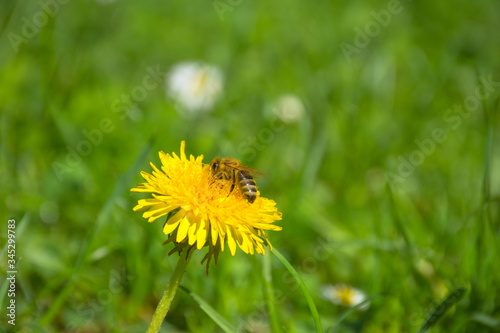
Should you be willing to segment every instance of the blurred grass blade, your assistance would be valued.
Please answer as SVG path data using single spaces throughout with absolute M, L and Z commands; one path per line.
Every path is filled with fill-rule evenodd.
M 435 324 L 445 313 L 447 311 L 456 303 L 463 297 L 467 289 L 465 287 L 461 287 L 456 289 L 442 302 L 429 314 L 424 323 L 420 328 L 417 333 L 421 333 L 425 332 Z
M 346 318 L 352 313 L 358 310 L 370 302 L 374 299 L 378 297 L 380 297 L 380 295 L 374 295 L 367 298 L 362 302 L 350 308 L 342 313 L 337 321 L 334 326 L 334 327 L 340 325 L 342 321 Z M 331 327 L 330 329 L 326 332 L 330 331 Z
M 491 110 L 486 106 L 486 102 L 483 100 L 483 105 L 485 117 L 485 128 L 486 132 L 484 158 L 484 170 L 482 190 L 482 207 L 480 215 L 481 221 L 485 220 L 485 223 L 481 223 L 481 228 L 482 232 L 479 234 L 478 245 L 479 243 L 477 254 L 478 258 L 477 263 L 483 262 L 479 259 L 484 256 L 484 252 L 487 253 L 490 247 L 490 242 L 486 241 L 485 238 L 490 235 L 495 233 L 495 228 L 492 207 L 491 192 L 492 194 L 492 181 L 493 165 L 495 126 L 494 122 L 492 121 L 494 110 L 500 111 L 500 97 L 497 97 L 496 104 Z M 499 242 L 493 241 L 492 244 L 496 249 L 497 254 L 499 251 Z
M 313 185 L 318 175 L 326 150 L 328 139 L 328 132 L 327 127 L 323 126 L 316 139 L 312 145 L 310 151 L 309 156 L 303 170 L 301 183 L 300 190 L 298 193 L 299 199 L 298 197 L 299 202 L 303 198 L 304 194 L 309 192 Z
M 483 313 L 476 312 L 471 315 L 471 320 L 475 321 L 493 329 L 499 330 L 500 328 L 500 319 L 495 318 Z
M 272 253 L 279 259 L 288 270 L 295 279 L 299 285 L 307 301 L 312 315 L 315 323 L 316 332 L 323 333 L 320 319 L 319 314 L 313 300 L 308 291 L 305 285 L 296 271 L 293 267 L 281 253 L 274 247 L 273 248 Z
M 23 233 L 29 223 L 31 219 L 30 213 L 27 213 L 19 220 L 14 217 L 9 217 L 9 219 L 14 218 L 16 221 L 16 225 L 15 230 L 14 228 L 16 238 L 19 238 Z M 2 258 L 7 258 L 8 244 L 7 239 L 4 247 L 0 253 L 0 254 Z
M 410 256 L 412 255 L 411 249 L 413 248 L 411 239 L 406 229 L 405 225 L 408 225 L 403 222 L 397 209 L 397 204 L 395 198 L 394 193 L 390 185 L 387 183 L 386 189 L 388 193 L 389 205 L 390 210 L 393 222 L 396 229 L 399 234 L 403 239 L 406 246 L 406 254 Z M 411 264 L 413 260 L 406 261 L 411 265 L 409 266 L 414 266 Z
M 26 213 L 19 222 L 16 219 L 16 228 L 14 229 L 16 238 L 19 239 L 28 224 L 29 224 L 31 217 L 29 213 Z M 5 279 L 0 287 L 0 304 L 4 304 L 3 302 L 8 288 L 9 280 Z M 7 239 L 5 245 L 5 246 L 0 253 L 2 258 L 7 258 L 8 244 Z M 17 266 L 16 264 L 16 268 L 17 270 Z
M 202 298 L 193 292 L 182 286 L 178 286 L 193 298 L 198 304 L 203 311 L 226 333 L 234 333 L 238 331 L 225 319 Z
M 268 253 L 263 256 L 262 261 L 263 268 L 262 272 L 264 281 L 264 285 L 266 301 L 271 325 L 271 329 L 273 333 L 278 333 L 282 332 L 278 312 L 276 308 L 276 301 L 274 295 L 274 290 L 272 282 L 271 263 L 271 254 Z
M 44 314 L 40 320 L 40 325 L 45 326 L 49 324 L 62 306 L 67 298 L 71 293 L 80 271 L 90 252 L 91 245 L 94 238 L 97 233 L 98 227 L 109 218 L 112 208 L 116 202 L 116 198 L 122 194 L 130 185 L 130 183 L 133 178 L 138 172 L 149 154 L 151 149 L 151 143 L 148 143 L 125 174 L 119 179 L 115 185 L 112 193 L 106 201 L 99 212 L 96 219 L 91 226 L 89 233 L 84 241 L 78 257 L 73 268 L 71 275 L 63 289 L 59 291 L 56 298 L 46 313 Z

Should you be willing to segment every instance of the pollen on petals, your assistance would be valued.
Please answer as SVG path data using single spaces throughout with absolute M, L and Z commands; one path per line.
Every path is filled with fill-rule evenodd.
M 185 141 L 181 141 L 180 154 L 159 152 L 161 168 L 157 168 L 152 162 L 152 173 L 140 172 L 146 182 L 130 190 L 134 192 L 151 193 L 152 197 L 138 200 L 138 204 L 134 207 L 134 211 L 146 210 L 142 216 L 152 222 L 163 216 L 167 216 L 163 229 L 165 235 L 170 235 L 166 243 L 174 242 L 175 246 L 173 251 L 181 251 L 186 247 L 194 247 L 198 250 L 208 246 L 207 263 L 207 271 L 211 256 L 217 262 L 218 253 L 224 251 L 226 242 L 230 252 L 234 256 L 238 247 L 248 254 L 265 254 L 264 241 L 271 245 L 268 240 L 265 231 L 271 230 L 278 231 L 282 228 L 274 224 L 281 219 L 281 213 L 277 210 L 275 201 L 259 196 L 252 205 L 236 190 L 230 191 L 232 183 L 215 182 L 208 165 L 204 164 L 202 155 L 195 157 L 191 154 L 188 159 L 185 152 Z

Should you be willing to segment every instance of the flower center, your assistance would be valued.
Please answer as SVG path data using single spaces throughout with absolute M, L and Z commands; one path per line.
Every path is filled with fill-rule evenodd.
M 340 299 L 341 303 L 345 305 L 349 305 L 353 304 L 354 300 L 354 290 L 348 287 L 342 287 L 338 292 L 338 298 Z

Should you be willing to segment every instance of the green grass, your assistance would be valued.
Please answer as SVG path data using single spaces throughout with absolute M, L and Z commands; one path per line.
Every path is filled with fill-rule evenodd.
M 1 210 L 0 270 L 7 271 L 7 219 L 16 218 L 16 320 L 18 332 L 144 332 L 178 259 L 169 257 L 161 222 L 148 223 L 131 209 L 142 196 L 128 191 L 142 180 L 139 170 L 150 171 L 149 161 L 159 165 L 157 151 L 178 152 L 181 140 L 186 140 L 188 154 L 204 155 L 207 163 L 215 156 L 231 156 L 269 175 L 258 181 L 262 195 L 274 199 L 283 215 L 282 231 L 268 233 L 271 242 L 295 268 L 315 303 L 323 329 L 329 332 L 417 332 L 437 307 L 454 291 L 466 287 L 464 298 L 449 306 L 427 332 L 490 332 L 498 329 L 500 318 L 500 135 L 500 39 L 499 4 L 493 1 L 438 3 L 400 1 L 401 10 L 348 62 L 339 45 L 343 42 L 353 44 L 357 32 L 374 19 L 369 12 L 387 10 L 388 2 L 241 2 L 219 17 L 211 2 L 143 2 L 126 0 L 110 3 L 69 1 L 15 51 L 9 39 L 23 33 L 23 25 L 43 10 L 39 3 L 0 2 L 0 199 L 5 208 Z M 225 251 L 206 277 L 202 251 L 195 252 L 181 284 L 192 294 L 178 292 L 162 329 L 167 332 L 223 332 L 214 317 L 241 331 L 314 332 L 315 326 L 308 302 L 291 273 L 274 257 L 263 265 L 261 256 L 249 256 L 238 250 L 235 258 Z M 190 119 L 180 116 L 161 83 L 138 102 L 132 114 L 123 118 L 122 97 L 141 84 L 149 68 L 157 66 L 165 73 L 175 62 L 199 60 L 218 65 L 225 74 L 224 95 L 211 112 Z M 300 123 L 286 124 L 261 146 L 253 146 L 255 157 L 242 152 L 242 145 L 272 125 L 271 102 L 284 93 L 293 93 L 303 100 L 307 111 Z M 323 284 L 347 283 L 366 292 L 372 299 L 367 311 L 354 311 L 327 302 L 318 296 Z M 57 176 L 53 163 L 67 164 L 68 147 L 74 150 L 85 137 L 82 132 L 101 128 L 105 118 L 111 127 L 89 154 Z M 401 157 L 408 161 L 421 143 L 432 140 L 434 147 L 406 177 L 398 173 Z M 469 114 L 447 113 L 477 91 L 489 93 Z M 6 280 L 0 281 L 1 309 L 8 305 Z M 436 128 L 447 132 L 443 140 L 434 140 Z M 485 85 L 480 78 L 489 78 L 494 83 Z M 3 314 L 0 327 L 9 327 Z

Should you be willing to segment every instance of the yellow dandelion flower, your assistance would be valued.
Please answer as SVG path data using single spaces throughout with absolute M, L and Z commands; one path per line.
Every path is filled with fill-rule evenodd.
M 231 190 L 231 180 L 221 179 L 215 179 L 208 164 L 202 163 L 203 155 L 196 157 L 192 155 L 187 158 L 185 152 L 185 142 L 181 141 L 180 157 L 173 152 L 172 155 L 158 152 L 162 165 L 160 170 L 152 162 L 153 173 L 141 172 L 141 176 L 147 181 L 130 190 L 134 192 L 144 192 L 152 194 L 152 198 L 140 199 L 133 211 L 147 210 L 142 214 L 150 223 L 167 214 L 167 219 L 162 231 L 169 237 L 164 244 L 172 242 L 176 245 L 169 255 L 175 252 L 180 252 L 186 248 L 190 251 L 208 246 L 208 252 L 201 263 L 207 260 L 207 272 L 211 257 L 214 256 L 216 265 L 219 252 L 224 251 L 226 242 L 230 252 L 234 257 L 237 246 L 247 254 L 264 254 L 264 240 L 270 245 L 265 230 L 282 230 L 274 222 L 281 219 L 281 213 L 277 210 L 275 201 L 260 196 L 252 203 L 248 202 L 237 188 Z

